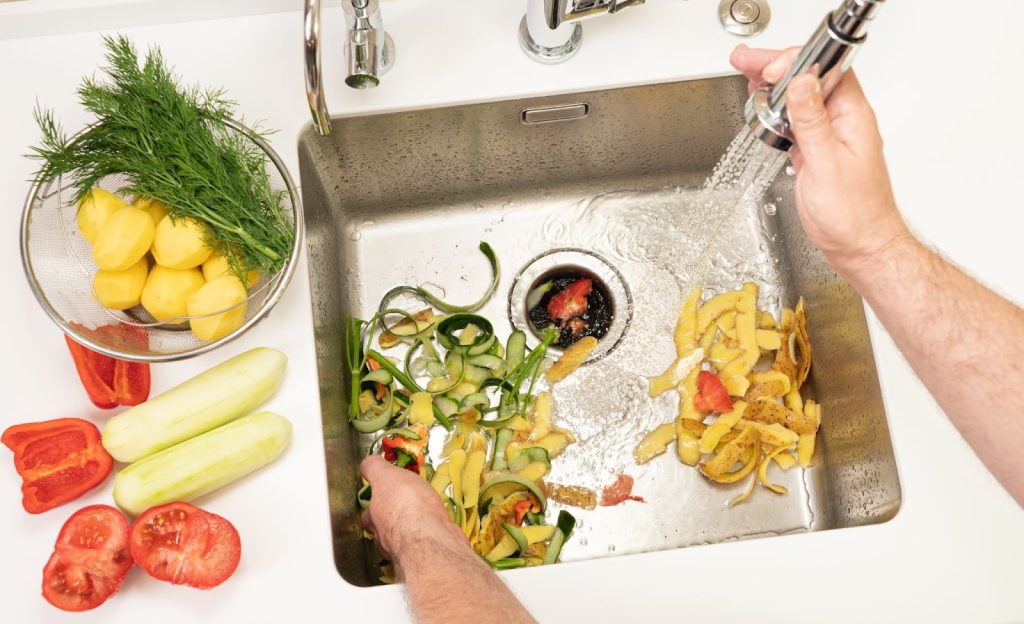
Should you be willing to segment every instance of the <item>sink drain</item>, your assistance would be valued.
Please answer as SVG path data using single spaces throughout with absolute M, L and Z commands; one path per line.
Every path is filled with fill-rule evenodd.
M 592 336 L 598 339 L 598 345 L 587 360 L 593 361 L 606 355 L 616 347 L 623 337 L 632 315 L 632 299 L 621 274 L 607 261 L 595 253 L 581 249 L 562 248 L 550 250 L 532 260 L 517 274 L 509 296 L 509 319 L 515 328 L 539 338 L 544 330 L 553 326 L 559 330 L 559 338 L 549 349 L 560 352 L 584 336 Z

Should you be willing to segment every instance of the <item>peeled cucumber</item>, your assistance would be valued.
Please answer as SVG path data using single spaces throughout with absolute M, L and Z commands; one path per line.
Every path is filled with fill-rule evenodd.
M 273 395 L 282 381 L 287 360 L 283 353 L 271 348 L 259 347 L 238 355 L 198 375 L 162 394 L 112 417 L 103 428 L 102 438 L 103 446 L 117 461 L 130 463 L 211 430 L 255 409 Z
M 115 477 L 113 495 L 117 504 L 128 514 L 137 515 L 150 507 L 176 501 L 190 501 L 231 482 L 271 462 L 281 454 L 291 439 L 291 424 L 286 418 L 271 412 L 261 412 L 241 418 L 143 459 L 121 470 Z

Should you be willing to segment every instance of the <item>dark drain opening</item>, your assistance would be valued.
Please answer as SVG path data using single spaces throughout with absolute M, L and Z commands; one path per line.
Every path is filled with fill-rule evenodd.
M 600 340 L 606 336 L 613 323 L 615 311 L 615 301 L 608 287 L 600 277 L 593 272 L 578 266 L 560 266 L 548 271 L 535 280 L 528 291 L 525 304 L 530 328 L 539 339 L 546 328 L 554 326 L 559 332 L 559 337 L 553 344 L 563 350 L 587 335 Z
M 539 340 L 543 329 L 555 325 L 559 330 L 559 338 L 549 349 L 559 352 L 588 334 L 598 339 L 598 344 L 586 361 L 591 362 L 602 358 L 613 350 L 621 341 L 631 320 L 633 310 L 632 298 L 621 273 L 604 258 L 591 251 L 572 248 L 559 248 L 550 250 L 530 260 L 517 274 L 509 294 L 509 320 L 515 328 L 533 335 L 534 339 Z M 553 299 L 571 288 L 581 280 L 590 280 L 590 292 L 586 294 L 586 310 L 567 314 L 562 319 L 554 319 L 549 305 Z M 564 301 L 556 308 L 563 309 Z

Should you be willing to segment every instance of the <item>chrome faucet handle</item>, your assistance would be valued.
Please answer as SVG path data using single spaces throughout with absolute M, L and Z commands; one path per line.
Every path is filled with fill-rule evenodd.
M 582 38 L 582 27 L 578 22 L 607 13 L 611 14 L 628 7 L 644 4 L 646 0 L 527 0 L 527 12 L 520 24 L 519 35 L 521 47 L 533 59 L 543 63 L 559 63 L 569 59 L 578 49 Z
M 322 72 L 320 48 L 320 0 L 305 0 L 304 27 L 304 53 L 306 94 L 315 129 L 322 136 L 329 135 L 331 130 L 330 114 L 326 104 L 322 83 Z
M 775 85 L 767 85 L 753 92 L 745 106 L 745 118 L 755 136 L 771 147 L 785 151 L 791 148 L 794 140 L 785 101 L 786 91 L 792 78 L 808 71 L 820 78 L 823 96 L 826 100 L 852 62 L 854 54 L 866 40 L 868 28 L 885 0 L 843 0 L 842 4 L 835 10 L 827 14 L 819 27 L 804 46 L 781 81 Z
M 347 74 L 345 81 L 348 86 L 359 89 L 375 87 L 379 84 L 380 78 L 392 65 L 395 58 L 395 47 L 391 38 L 384 30 L 380 9 L 379 0 L 343 0 L 347 32 L 345 47 Z M 324 94 L 320 47 L 320 0 L 306 0 L 304 20 L 304 53 L 306 94 L 314 126 L 321 136 L 329 135 L 331 131 L 330 115 Z

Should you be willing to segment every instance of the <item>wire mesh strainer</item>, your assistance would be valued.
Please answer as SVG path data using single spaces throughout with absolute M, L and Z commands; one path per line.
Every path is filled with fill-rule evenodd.
M 303 221 L 300 201 L 292 179 L 276 152 L 261 138 L 241 124 L 227 120 L 225 132 L 240 133 L 256 144 L 267 156 L 267 172 L 272 190 L 284 189 L 281 210 L 296 230 L 290 257 L 283 268 L 274 274 L 261 274 L 259 281 L 249 290 L 243 322 L 238 329 L 215 341 L 200 340 L 190 330 L 189 317 L 178 317 L 159 323 L 141 305 L 122 311 L 111 310 L 100 304 L 93 290 L 93 277 L 98 269 L 91 255 L 91 247 L 78 230 L 73 186 L 61 177 L 43 185 L 37 180 L 33 183 L 23 210 L 21 233 L 22 260 L 30 287 L 46 313 L 72 338 L 96 351 L 121 359 L 149 362 L 175 361 L 207 352 L 240 336 L 266 316 L 281 297 L 295 270 L 301 245 Z M 126 184 L 122 175 L 111 175 L 101 180 L 100 187 L 115 194 Z

